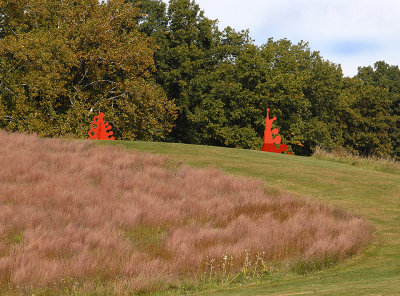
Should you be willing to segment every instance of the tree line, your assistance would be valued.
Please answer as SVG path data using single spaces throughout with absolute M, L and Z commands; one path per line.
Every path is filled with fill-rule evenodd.
M 170 0 L 167 6 L 162 0 L 111 0 L 104 2 L 93 0 L 27 0 L 0 1 L 0 127 L 7 130 L 35 132 L 48 137 L 62 136 L 85 137 L 93 116 L 101 110 L 112 124 L 119 139 L 157 140 L 234 147 L 260 150 L 263 143 L 264 122 L 267 108 L 279 119 L 275 124 L 290 152 L 301 155 L 310 155 L 316 146 L 331 149 L 342 147 L 357 154 L 400 158 L 400 69 L 379 60 L 373 67 L 360 67 L 355 77 L 344 77 L 340 65 L 325 60 L 305 42 L 294 44 L 286 39 L 276 40 L 270 39 L 260 46 L 256 46 L 247 31 L 236 31 L 230 27 L 220 30 L 216 21 L 207 18 L 196 2 L 188 0 Z

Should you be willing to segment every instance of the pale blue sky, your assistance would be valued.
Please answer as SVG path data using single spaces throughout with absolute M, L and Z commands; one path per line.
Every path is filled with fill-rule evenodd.
M 257 45 L 264 44 L 270 36 L 275 39 L 286 38 L 296 43 L 302 40 L 309 42 L 311 49 L 319 51 L 324 58 L 341 65 L 345 76 L 354 76 L 357 72 L 357 67 L 371 65 L 378 60 L 383 60 L 390 64 L 400 65 L 400 0 L 394 0 L 243 0 L 195 0 L 205 12 L 206 16 L 212 19 L 218 19 L 221 30 L 228 25 L 238 30 L 249 29 L 252 37 Z

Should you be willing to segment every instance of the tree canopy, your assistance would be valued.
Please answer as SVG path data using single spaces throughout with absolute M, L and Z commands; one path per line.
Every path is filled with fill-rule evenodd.
M 154 69 L 153 53 L 156 47 L 153 39 L 138 31 L 136 20 L 140 13 L 138 8 L 121 0 L 112 0 L 100 3 L 96 0 L 71 1 L 33 0 L 26 1 L 10 0 L 0 2 L 0 12 L 3 17 L 0 44 L 0 63 L 1 83 L 0 90 L 2 113 L 5 114 L 1 123 L 4 129 L 16 131 L 32 131 L 44 136 L 72 135 L 82 137 L 86 135 L 91 119 L 101 111 L 105 113 L 108 120 L 115 122 L 114 126 L 124 139 L 150 139 L 154 137 L 164 137 L 172 128 L 176 110 L 173 101 L 168 100 L 161 86 L 155 83 L 151 76 Z

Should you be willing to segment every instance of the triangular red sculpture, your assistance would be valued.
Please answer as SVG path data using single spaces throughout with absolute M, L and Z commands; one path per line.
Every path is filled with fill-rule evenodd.
M 103 120 L 104 116 L 104 112 L 100 112 L 98 116 L 95 116 L 92 123 L 91 124 L 91 128 L 89 132 L 88 131 L 89 137 L 88 139 L 111 140 L 115 140 L 115 138 L 111 135 L 113 135 L 113 131 L 111 131 L 112 128 L 107 121 L 105 124 Z
M 285 144 L 281 144 L 278 149 L 275 145 L 276 144 L 280 144 L 281 140 L 281 136 L 276 136 L 274 139 L 272 134 L 277 135 L 279 131 L 277 128 L 272 129 L 272 124 L 277 118 L 275 117 L 272 119 L 269 118 L 269 108 L 267 108 L 267 116 L 265 122 L 264 143 L 262 149 L 262 151 L 270 152 L 279 153 L 285 152 L 288 148 L 289 147 Z M 288 153 L 286 154 L 290 154 L 292 153 Z

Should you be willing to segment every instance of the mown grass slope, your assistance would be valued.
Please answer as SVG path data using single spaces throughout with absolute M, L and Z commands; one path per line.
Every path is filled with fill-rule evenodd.
M 108 145 L 122 145 L 130 149 L 166 154 L 177 160 L 200 167 L 214 166 L 232 174 L 261 178 L 270 190 L 285 190 L 296 194 L 308 196 L 312 199 L 337 206 L 350 212 L 361 215 L 373 224 L 376 230 L 372 243 L 359 255 L 328 269 L 303 275 L 294 273 L 273 274 L 264 282 L 211 292 L 207 291 L 204 295 L 352 295 L 400 295 L 400 175 L 326 160 L 297 156 L 291 156 L 255 151 L 214 147 L 168 143 L 126 142 L 115 141 L 100 143 Z

